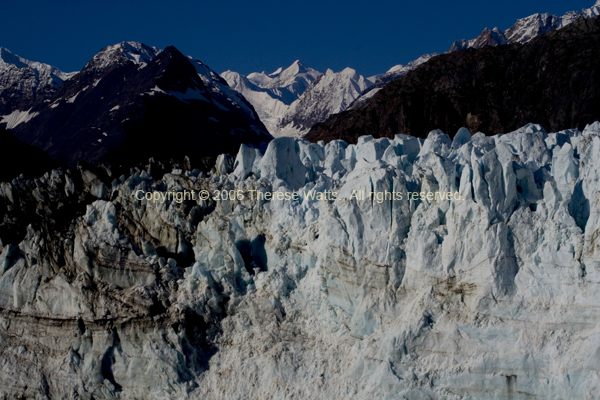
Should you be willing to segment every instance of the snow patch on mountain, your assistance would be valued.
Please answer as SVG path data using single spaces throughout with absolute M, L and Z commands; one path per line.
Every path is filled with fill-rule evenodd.
M 16 110 L 11 113 L 12 114 L 5 115 L 0 118 L 2 118 L 0 122 L 5 125 L 6 129 L 11 129 L 22 123 L 26 122 L 33 118 L 40 113 L 36 112 L 30 112 L 31 110 L 24 111 Z

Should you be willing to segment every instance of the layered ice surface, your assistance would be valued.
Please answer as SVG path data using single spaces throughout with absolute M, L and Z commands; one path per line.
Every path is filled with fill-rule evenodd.
M 443 131 L 432 131 L 426 140 L 399 134 L 393 139 L 362 136 L 356 145 L 334 140 L 327 144 L 292 138 L 275 138 L 264 151 L 242 145 L 235 160 L 221 156 L 212 175 L 175 171 L 156 182 L 144 171 L 114 181 L 110 189 L 90 179 L 89 190 L 98 200 L 88 205 L 84 215 L 74 218 L 72 239 L 65 243 L 64 268 L 73 268 L 75 279 L 45 265 L 43 234 L 32 228 L 19 246 L 5 245 L 0 256 L 0 307 L 20 316 L 13 321 L 4 313 L 2 341 L 14 345 L 2 353 L 2 388 L 28 382 L 31 391 L 43 378 L 50 392 L 69 396 L 117 398 L 252 398 L 355 399 L 442 398 L 450 399 L 595 398 L 600 390 L 600 122 L 585 128 L 548 134 L 538 125 L 530 124 L 514 132 L 491 137 L 461 129 L 452 140 Z M 219 200 L 152 202 L 140 194 L 157 190 L 221 193 Z M 23 316 L 60 318 L 73 321 L 72 327 L 48 326 L 43 334 L 22 331 L 33 322 Z M 402 199 L 356 198 L 354 193 L 402 192 Z M 459 199 L 409 195 L 414 193 L 460 193 Z M 55 372 L 32 366 L 31 358 L 57 367 Z M 160 312 L 147 313 L 156 297 L 162 303 Z M 11 185 L 3 184 L 4 198 L 12 193 Z M 10 336 L 15 329 L 21 329 L 23 339 Z M 56 177 L 67 193 L 72 186 Z M 310 193 L 336 193 L 320 199 Z

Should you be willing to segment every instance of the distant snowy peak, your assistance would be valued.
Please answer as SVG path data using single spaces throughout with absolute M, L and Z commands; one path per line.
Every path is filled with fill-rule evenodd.
M 39 77 L 48 79 L 48 83 L 55 87 L 59 86 L 66 80 L 73 76 L 77 72 L 66 73 L 53 66 L 43 63 L 28 60 L 14 54 L 4 47 L 0 47 L 0 74 L 11 68 L 21 69 L 30 68 L 35 71 L 41 76 Z
M 270 83 L 276 79 L 280 75 L 284 68 L 280 67 L 277 70 L 269 74 L 264 71 L 260 72 L 254 72 L 247 75 L 246 78 L 252 83 L 257 86 L 261 88 L 268 88 Z
M 268 84 L 267 87 L 271 88 L 280 87 L 286 87 L 293 93 L 301 95 L 311 82 L 320 76 L 321 72 L 305 66 L 297 59 L 291 66 L 277 74 Z
M 521 19 L 517 20 L 515 24 L 503 32 L 497 27 L 490 31 L 487 27 L 477 38 L 468 40 L 464 39 L 455 41 L 450 48 L 449 52 L 471 48 L 481 48 L 488 45 L 495 46 L 514 43 L 524 43 L 528 42 L 537 36 L 542 35 L 554 30 L 560 29 L 570 24 L 578 18 L 591 18 L 600 15 L 600 1 L 598 1 L 590 8 L 581 10 L 581 12 L 571 11 L 566 13 L 561 17 L 547 13 L 537 13 Z
M 0 47 L 0 116 L 3 123 L 9 125 L 23 119 L 26 111 L 32 108 L 34 104 L 49 99 L 64 82 L 72 77 L 76 73 L 66 73 L 53 66 L 46 64 L 25 59 L 11 52 L 7 48 Z
M 278 130 L 278 119 L 288 108 L 291 103 L 290 98 L 293 98 L 290 92 L 276 88 L 272 89 L 262 88 L 258 86 L 243 75 L 233 71 L 224 71 L 221 75 L 227 82 L 230 88 L 236 91 L 248 101 L 255 109 L 260 119 L 271 133 Z M 282 96 L 282 91 L 285 92 L 286 96 Z
M 413 70 L 424 63 L 428 61 L 435 56 L 439 54 L 435 53 L 432 53 L 423 55 L 405 65 L 398 65 L 391 68 L 387 72 L 383 74 L 378 76 L 374 82 L 376 87 L 386 84 L 394 80 L 399 79 L 407 73 Z
M 241 92 L 243 89 L 248 88 L 252 90 L 259 90 L 260 88 L 249 80 L 246 76 L 234 71 L 227 70 L 227 71 L 221 73 L 221 77 L 227 82 L 230 87 Z
M 299 98 L 316 79 L 324 74 L 304 65 L 297 59 L 287 69 L 279 68 L 272 73 L 260 72 L 251 73 L 246 76 L 233 71 L 225 71 L 221 75 L 227 82 L 229 86 L 241 94 L 251 103 L 270 133 L 277 135 L 280 129 L 280 122 L 290 105 L 299 99 Z
M 324 120 L 331 114 L 345 111 L 352 102 L 364 91 L 374 84 L 351 68 L 347 68 L 336 73 L 329 68 L 325 74 L 318 77 L 306 90 L 297 101 L 293 103 L 282 117 L 279 126 L 279 131 L 274 133 L 274 136 L 302 136 L 315 124 Z
M 541 14 L 537 13 L 528 17 L 520 19 L 511 27 L 504 32 L 504 35 L 508 44 L 515 43 L 525 43 L 540 35 L 547 33 L 553 30 L 559 29 L 572 22 L 576 18 L 570 13 L 568 18 L 564 20 L 560 17 L 546 13 Z
M 366 89 L 373 83 L 350 67 L 336 73 L 328 69 L 325 74 L 303 65 L 298 59 L 286 69 L 280 68 L 271 73 L 257 72 L 245 76 L 233 71 L 226 71 L 221 74 L 230 87 L 241 93 L 255 108 L 261 120 L 273 136 L 300 136 L 309 130 L 312 125 L 325 119 L 332 113 L 342 112 Z
M 287 69 L 278 68 L 275 72 L 268 74 L 264 72 L 258 73 L 252 73 L 247 76 L 248 80 L 257 86 L 264 89 L 284 89 L 292 95 L 288 104 L 290 104 L 303 93 L 312 81 L 319 77 L 322 73 L 311 68 L 304 66 L 299 60 L 295 60 Z

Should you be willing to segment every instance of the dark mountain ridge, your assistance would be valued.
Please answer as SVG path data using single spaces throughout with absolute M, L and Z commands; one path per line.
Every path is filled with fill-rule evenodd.
M 570 128 L 582 129 L 587 124 L 600 119 L 600 18 L 580 19 L 562 29 L 540 36 L 528 43 L 465 50 L 437 56 L 397 81 L 390 83 L 376 94 L 373 99 L 357 110 L 332 115 L 325 122 L 315 125 L 305 137 L 311 141 L 340 139 L 355 143 L 359 136 L 390 137 L 398 133 L 405 133 L 424 138 L 431 130 L 439 128 L 451 135 L 465 125 L 472 132 L 480 131 L 490 135 L 512 131 L 530 122 L 537 123 L 552 131 Z
M 0 147 L 5 154 L 10 154 L 10 157 L 0 157 L 0 182 L 10 181 L 23 173 L 28 178 L 35 178 L 50 170 L 59 166 L 59 164 L 37 147 L 24 143 L 15 138 L 8 130 L 0 125 Z

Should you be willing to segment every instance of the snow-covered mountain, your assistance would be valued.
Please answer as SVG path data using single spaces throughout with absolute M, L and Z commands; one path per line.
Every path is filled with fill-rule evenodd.
M 279 131 L 276 136 L 294 136 L 298 137 L 304 135 L 314 124 L 325 120 L 329 115 L 345 111 L 354 100 L 364 91 L 374 84 L 351 68 L 346 68 L 340 72 L 336 73 L 329 69 L 324 74 L 317 78 L 295 102 L 291 104 L 287 111 L 283 114 L 279 122 Z
M 184 56 L 172 46 L 162 50 L 134 42 L 123 42 L 103 49 L 90 60 L 82 70 L 63 83 L 46 102 L 38 103 L 26 112 L 20 123 L 12 126 L 12 131 L 18 139 L 43 149 L 56 159 L 73 165 L 80 160 L 95 162 L 109 160 L 118 164 L 155 157 L 181 157 L 185 155 L 196 158 L 235 151 L 240 143 L 261 143 L 271 139 L 252 106 L 238 93 L 231 89 L 221 77 L 200 61 Z
M 1 121 L 9 130 L 33 117 L 28 112 L 39 97 L 47 101 L 64 81 L 76 75 L 79 72 L 64 73 L 55 67 L 42 63 L 26 60 L 13 54 L 6 49 L 0 47 L 0 113 Z M 131 62 L 142 67 L 152 61 L 162 50 L 142 43 L 129 41 L 105 47 L 90 60 L 84 68 L 93 73 L 96 78 L 94 84 L 102 77 L 118 66 Z M 257 118 L 256 112 L 240 93 L 230 88 L 226 81 L 199 60 L 187 56 L 193 65 L 215 101 L 238 107 L 252 118 Z
M 305 66 L 297 59 L 291 66 L 285 69 L 279 68 L 271 74 L 267 74 L 263 72 L 259 73 L 252 73 L 247 76 L 248 80 L 261 88 L 268 89 L 276 89 L 283 101 L 287 104 L 292 102 L 299 97 L 314 80 L 322 74 L 311 68 Z
M 51 97 L 61 84 L 76 73 L 66 73 L 50 65 L 25 59 L 12 53 L 6 48 L 0 47 L 0 120 L 10 128 L 20 122 L 26 115 L 26 110 L 30 109 L 35 103 L 44 101 Z
M 600 15 L 600 1 L 597 1 L 591 8 L 583 9 L 579 12 L 575 11 L 566 12 L 563 16 L 558 16 L 547 13 L 537 13 L 527 17 L 519 19 L 514 25 L 504 31 L 496 27 L 492 30 L 485 28 L 483 32 L 477 37 L 469 40 L 463 39 L 455 41 L 450 48 L 449 52 L 470 48 L 480 48 L 487 45 L 495 46 L 514 43 L 525 43 L 531 40 L 537 36 L 542 35 L 550 31 L 560 29 L 568 25 L 579 18 L 590 18 Z
M 304 66 L 298 60 L 288 68 L 284 70 L 280 68 L 271 74 L 262 73 L 252 73 L 247 76 L 231 71 L 227 71 L 222 74 L 232 88 L 243 94 L 246 99 L 254 106 L 263 122 L 271 134 L 276 137 L 283 136 L 301 136 L 308 131 L 312 125 L 325 119 L 331 114 L 343 111 L 365 90 L 373 84 L 350 67 L 336 73 L 330 70 L 325 74 Z
M 231 71 L 226 71 L 222 75 L 231 87 L 244 95 L 257 111 L 260 118 L 273 136 L 302 136 L 316 123 L 322 121 L 332 114 L 351 109 L 357 109 L 366 103 L 382 88 L 388 83 L 398 79 L 428 61 L 438 53 L 423 55 L 405 65 L 397 65 L 391 68 L 385 73 L 362 79 L 348 79 L 345 70 L 341 72 L 335 83 L 330 78 L 318 83 L 319 72 L 305 68 L 297 61 L 285 70 L 281 68 L 270 74 L 264 72 L 252 73 L 247 76 Z M 595 5 L 580 12 L 571 11 L 560 17 L 548 14 L 536 14 L 520 19 L 509 29 L 502 31 L 497 27 L 492 30 L 486 29 L 476 38 L 469 40 L 462 39 L 454 42 L 450 48 L 450 52 L 468 48 L 480 48 L 487 45 L 495 46 L 510 43 L 525 43 L 537 36 L 564 27 L 580 17 L 590 18 L 600 14 L 600 0 Z M 355 92 L 357 87 L 361 87 L 359 94 Z M 306 84 L 316 79 L 311 85 Z M 308 69 L 312 74 L 307 73 Z
M 297 59 L 291 66 L 285 69 L 281 68 L 270 74 L 263 72 L 250 74 L 245 76 L 233 71 L 225 71 L 221 75 L 233 89 L 240 93 L 253 105 L 261 120 L 272 134 L 276 136 L 280 129 L 280 120 L 293 102 L 297 100 L 312 82 L 323 74 L 304 65 Z

